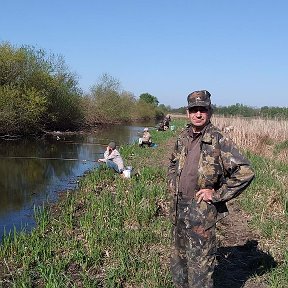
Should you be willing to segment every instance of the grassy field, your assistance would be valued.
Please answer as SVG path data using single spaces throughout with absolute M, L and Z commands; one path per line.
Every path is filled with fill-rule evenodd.
M 127 165 L 134 167 L 134 174 L 131 179 L 124 179 L 106 169 L 95 170 L 82 179 L 78 191 L 68 191 L 62 194 L 62 200 L 57 205 L 34 209 L 38 225 L 30 234 L 22 233 L 11 233 L 5 237 L 0 249 L 0 287 L 160 287 L 173 287 L 169 270 L 170 224 L 168 214 L 168 196 L 166 190 L 166 177 L 168 156 L 176 136 L 185 123 L 183 119 L 173 120 L 172 125 L 176 126 L 176 131 L 152 132 L 154 142 L 158 144 L 157 148 L 139 148 L 137 144 L 124 146 L 120 150 Z M 250 150 L 247 154 L 256 172 L 256 178 L 252 185 L 239 198 L 239 203 L 251 217 L 250 225 L 261 234 L 261 248 L 271 254 L 277 263 L 276 267 L 261 277 L 271 288 L 288 287 L 288 252 L 287 248 L 288 198 L 286 185 L 288 166 L 283 159 L 275 160 Z M 276 142 L 267 141 L 273 149 L 286 140 Z M 285 144 L 282 145 L 277 155 L 286 152 Z M 238 131 L 235 125 L 233 131 Z

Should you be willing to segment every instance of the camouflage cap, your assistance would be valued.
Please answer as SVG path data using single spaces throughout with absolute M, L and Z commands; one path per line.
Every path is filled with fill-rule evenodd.
M 206 90 L 201 90 L 199 91 L 195 91 L 191 93 L 187 96 L 188 108 L 194 107 L 196 106 L 209 107 L 211 106 L 211 102 L 210 98 L 211 94 Z

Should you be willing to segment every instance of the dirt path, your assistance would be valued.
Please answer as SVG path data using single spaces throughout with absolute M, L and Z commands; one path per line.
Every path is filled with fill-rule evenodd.
M 259 248 L 260 237 L 257 233 L 251 230 L 248 225 L 249 221 L 249 216 L 239 209 L 238 202 L 234 201 L 229 203 L 228 209 L 229 207 L 230 214 L 219 223 L 217 229 L 218 241 L 219 239 L 218 249 L 217 264 L 215 272 L 215 288 L 238 288 L 242 287 L 247 288 L 267 288 L 268 286 L 265 282 L 265 273 L 275 265 L 273 258 Z M 246 197 L 243 195 L 239 197 Z
M 243 210 L 240 209 L 236 199 L 228 203 L 228 207 L 230 214 L 225 218 L 220 221 L 217 225 L 217 236 L 218 240 L 217 261 L 214 278 L 215 284 L 215 288 L 268 288 L 268 286 L 265 282 L 265 272 L 275 265 L 272 257 L 259 249 L 260 236 L 248 226 L 249 220 L 250 220 L 249 215 L 245 214 Z M 171 139 L 166 145 L 165 151 L 167 151 L 167 158 L 162 164 L 168 166 L 168 160 L 174 144 L 174 140 Z M 245 197 L 245 192 L 239 197 Z

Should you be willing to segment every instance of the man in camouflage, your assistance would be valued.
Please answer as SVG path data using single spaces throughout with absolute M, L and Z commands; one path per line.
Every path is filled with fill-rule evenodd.
M 228 214 L 226 202 L 239 195 L 250 184 L 254 177 L 254 173 L 249 162 L 239 151 L 231 140 L 222 135 L 220 130 L 211 124 L 210 119 L 212 115 L 212 110 L 209 91 L 204 90 L 189 93 L 188 98 L 187 116 L 191 123 L 181 133 L 177 139 L 174 150 L 171 156 L 168 172 L 169 189 L 173 198 L 172 216 L 173 220 L 173 246 L 171 258 L 171 268 L 173 280 L 176 287 L 182 287 L 209 288 L 213 287 L 213 274 L 215 262 L 216 244 L 215 228 L 216 222 Z

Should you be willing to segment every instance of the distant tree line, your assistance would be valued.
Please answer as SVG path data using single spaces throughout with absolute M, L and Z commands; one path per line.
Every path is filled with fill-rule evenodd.
M 275 118 L 288 119 L 288 107 L 272 107 L 264 106 L 260 108 L 251 107 L 241 104 L 237 103 L 237 104 L 229 106 L 215 106 L 214 109 L 214 113 L 226 116 L 233 116 L 252 117 L 271 118 Z
M 43 50 L 28 46 L 16 47 L 7 42 L 2 42 L 0 46 L 0 135 L 11 134 L 34 134 L 56 130 L 63 131 L 70 130 L 76 130 L 100 124 L 119 123 L 145 119 L 162 118 L 168 110 L 164 105 L 160 105 L 156 97 L 148 93 L 144 93 L 137 99 L 132 93 L 122 90 L 119 81 L 107 74 L 103 74 L 97 83 L 93 85 L 89 92 L 85 93 L 79 88 L 78 77 L 75 73 L 70 72 L 62 56 L 48 54 Z
M 73 131 L 97 125 L 130 122 L 136 120 L 161 119 L 168 113 L 178 113 L 185 114 L 186 106 L 175 109 L 160 103 L 156 97 L 146 92 L 137 97 L 131 93 L 122 89 L 119 81 L 108 74 L 101 75 L 98 80 L 92 87 L 88 93 L 84 93 L 79 86 L 77 75 L 69 70 L 62 56 L 47 53 L 43 50 L 28 46 L 16 47 L 7 42 L 2 42 L 0 46 L 0 135 L 11 134 L 18 134 L 25 135 L 42 133 L 46 131 Z M 238 103 L 235 105 L 214 107 L 215 113 L 227 116 L 262 117 L 274 117 L 288 119 L 288 108 L 272 107 L 253 108 Z
M 227 106 L 219 106 L 213 105 L 213 110 L 216 115 L 230 116 L 253 117 L 270 118 L 270 119 L 274 118 L 281 119 L 288 119 L 288 107 L 272 107 L 264 106 L 260 108 L 258 108 L 252 107 L 237 103 L 238 104 Z M 186 107 L 182 107 L 175 109 L 171 109 L 171 113 L 176 113 L 185 114 L 186 112 Z

